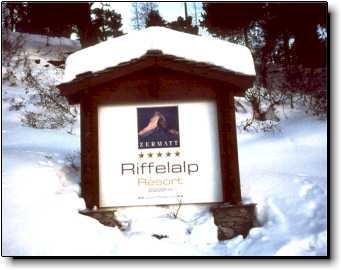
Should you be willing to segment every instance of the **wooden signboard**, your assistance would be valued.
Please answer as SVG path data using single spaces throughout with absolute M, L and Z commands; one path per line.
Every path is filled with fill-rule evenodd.
M 160 51 L 150 50 L 143 57 L 97 72 L 91 72 L 80 74 L 72 81 L 59 85 L 62 95 L 66 96 L 71 104 L 80 104 L 81 112 L 81 182 L 82 194 L 88 208 L 139 205 L 152 205 L 186 203 L 228 202 L 232 204 L 239 204 L 241 200 L 234 104 L 234 96 L 243 95 L 246 88 L 250 87 L 254 80 L 254 76 L 240 74 L 208 64 L 195 62 L 164 54 Z

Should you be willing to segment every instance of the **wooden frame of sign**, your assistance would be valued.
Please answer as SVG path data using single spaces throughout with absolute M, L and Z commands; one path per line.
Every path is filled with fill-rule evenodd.
M 221 169 L 223 193 L 223 201 L 233 204 L 239 204 L 241 200 L 237 144 L 234 104 L 234 96 L 243 96 L 245 90 L 252 85 L 254 77 L 232 72 L 228 70 L 205 63 L 194 62 L 164 54 L 160 51 L 149 51 L 142 57 L 99 72 L 88 72 L 79 75 L 72 81 L 58 86 L 62 95 L 66 96 L 70 104 L 80 104 L 81 116 L 81 182 L 82 196 L 85 200 L 88 210 L 99 205 L 99 161 L 98 138 L 98 106 L 106 104 L 117 104 L 146 102 L 173 101 L 212 100 L 216 101 L 218 118 Z

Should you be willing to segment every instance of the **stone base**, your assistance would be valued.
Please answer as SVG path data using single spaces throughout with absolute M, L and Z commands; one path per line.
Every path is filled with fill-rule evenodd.
M 83 210 L 79 211 L 79 213 L 96 219 L 97 220 L 102 224 L 106 226 L 114 227 L 118 227 L 120 230 L 122 226 L 117 220 L 115 216 L 115 210 L 113 209 L 99 209 L 97 210 Z
M 218 240 L 226 240 L 231 239 L 241 234 L 245 239 L 250 229 L 257 226 L 256 217 L 256 204 L 236 205 L 223 204 L 218 206 L 210 208 L 213 213 L 215 225 L 218 227 Z
M 241 234 L 244 237 L 246 237 L 250 229 L 257 226 L 256 217 L 256 204 L 237 205 L 223 204 L 212 206 L 211 210 L 213 214 L 214 218 L 214 222 L 218 229 L 218 240 L 226 240 L 231 239 Z M 99 221 L 102 225 L 113 227 L 117 227 L 122 230 L 126 229 L 125 225 L 120 223 L 116 218 L 115 214 L 116 210 L 114 209 L 98 209 L 96 210 L 82 210 L 78 212 L 82 214 L 93 218 Z

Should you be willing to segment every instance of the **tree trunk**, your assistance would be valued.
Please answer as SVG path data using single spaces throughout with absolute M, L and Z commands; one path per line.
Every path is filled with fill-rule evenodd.
M 268 84 L 267 81 L 267 58 L 263 53 L 261 62 L 260 73 L 261 85 L 265 88 L 267 89 Z
M 9 9 L 10 23 L 10 28 L 13 33 L 15 29 L 15 23 L 14 12 L 14 8 L 9 5 Z
M 290 105 L 291 109 L 294 109 L 293 94 L 290 94 Z
M 91 19 L 91 4 L 85 3 L 81 3 L 79 7 L 79 11 L 77 25 L 79 31 L 80 41 L 82 48 L 85 48 L 93 45 L 97 43 L 97 37 L 96 32 L 92 24 Z
M 251 51 L 251 46 L 249 41 L 248 38 L 248 29 L 246 26 L 243 30 L 244 39 L 246 47 L 248 47 Z
M 188 3 L 184 2 L 185 14 L 185 20 L 187 20 L 188 16 L 187 8 L 187 4 Z

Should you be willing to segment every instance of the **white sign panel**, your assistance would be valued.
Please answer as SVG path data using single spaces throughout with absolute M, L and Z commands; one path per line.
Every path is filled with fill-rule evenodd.
M 161 103 L 131 105 L 103 105 L 98 108 L 99 142 L 100 207 L 124 206 L 133 205 L 153 205 L 168 204 L 222 202 L 222 194 L 220 160 L 216 105 L 214 101 L 197 102 Z

